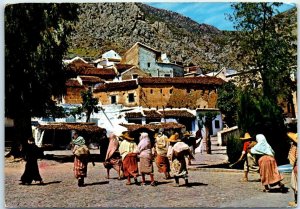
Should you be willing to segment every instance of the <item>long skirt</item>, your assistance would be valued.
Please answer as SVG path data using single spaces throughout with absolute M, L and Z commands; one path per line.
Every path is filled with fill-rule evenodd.
M 298 190 L 298 186 L 297 175 L 298 175 L 297 172 L 297 166 L 298 165 L 294 166 L 291 177 L 291 185 L 292 189 L 296 191 Z
M 186 165 L 186 161 L 184 156 L 176 158 L 175 157 L 171 163 L 171 171 L 173 175 L 177 177 L 181 177 L 186 178 L 188 173 L 187 167 Z
M 158 168 L 158 172 L 163 173 L 169 172 L 170 170 L 170 166 L 169 159 L 165 156 L 157 155 L 156 158 L 156 164 Z
M 21 178 L 22 183 L 28 183 L 28 184 L 32 183 L 33 179 L 35 181 L 42 181 L 42 179 L 40 175 L 38 165 L 37 160 L 31 160 L 27 161 L 25 166 L 25 170 Z
M 137 177 L 138 175 L 138 170 L 137 155 L 135 154 L 130 153 L 128 154 L 127 154 L 123 161 L 123 168 L 124 176 L 127 177 Z
M 106 169 L 109 169 L 114 168 L 118 173 L 121 170 L 122 166 L 122 161 L 121 157 L 119 153 L 114 153 L 110 158 L 106 160 L 103 164 Z
M 80 158 L 79 160 L 79 158 L 75 156 L 74 159 L 74 169 L 73 167 L 75 177 L 78 179 L 79 178 L 86 177 L 87 175 L 87 168 L 88 162 L 87 158 Z
M 268 185 L 274 184 L 282 180 L 283 178 L 283 176 L 279 173 L 276 161 L 274 157 L 266 155 L 265 155 L 261 157 L 258 162 L 260 171 L 261 182 L 263 186 Z
M 140 158 L 140 173 L 145 174 L 152 174 L 153 172 L 153 167 L 152 160 L 149 158 Z

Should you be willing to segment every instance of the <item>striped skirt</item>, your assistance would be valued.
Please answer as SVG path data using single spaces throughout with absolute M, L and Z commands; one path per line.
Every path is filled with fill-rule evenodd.
M 73 167 L 74 174 L 76 178 L 85 177 L 87 176 L 87 170 L 88 160 L 86 159 L 79 159 L 79 158 L 75 156 L 74 159 L 74 169 Z

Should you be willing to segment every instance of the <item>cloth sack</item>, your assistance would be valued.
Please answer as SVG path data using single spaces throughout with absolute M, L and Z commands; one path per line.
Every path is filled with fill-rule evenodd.
M 89 155 L 90 153 L 88 147 L 85 145 L 81 145 L 83 146 L 79 146 L 74 152 L 74 156 L 75 155 L 78 157 L 84 157 Z
M 173 147 L 173 149 L 174 151 L 179 153 L 180 152 L 187 150 L 189 150 L 189 146 L 183 142 L 177 142 Z

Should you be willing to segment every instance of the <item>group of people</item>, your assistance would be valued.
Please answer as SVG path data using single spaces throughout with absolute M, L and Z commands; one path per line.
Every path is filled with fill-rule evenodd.
M 175 133 L 168 137 L 162 129 L 155 137 L 155 144 L 151 142 L 149 135 L 145 132 L 140 133 L 138 144 L 128 131 L 118 137 L 112 132 L 109 137 L 109 143 L 105 159 L 104 166 L 107 170 L 107 174 L 106 178 L 110 178 L 110 169 L 114 168 L 118 174 L 118 179 L 127 178 L 126 185 L 131 185 L 131 180 L 133 177 L 135 185 L 146 185 L 146 175 L 150 175 L 150 185 L 155 186 L 153 162 L 154 160 L 159 172 L 164 174 L 165 179 L 171 178 L 170 172 L 175 180 L 175 186 L 179 186 L 179 179 L 183 178 L 187 187 L 188 185 L 188 172 L 186 160 L 190 163 L 190 160 L 194 158 L 192 147 L 188 140 L 190 135 L 188 132 L 184 133 Z M 249 171 L 254 171 L 259 172 L 261 182 L 264 187 L 263 192 L 270 191 L 271 187 L 278 186 L 283 193 L 287 189 L 282 182 L 283 176 L 279 173 L 276 161 L 274 157 L 275 155 L 274 151 L 267 141 L 263 134 L 256 135 L 255 140 L 249 133 L 245 133 L 244 137 L 239 138 L 244 142 L 242 154 L 236 162 L 230 165 L 231 167 L 245 159 L 243 181 L 248 181 L 248 175 Z M 75 176 L 78 180 L 78 187 L 84 186 L 84 179 L 87 175 L 87 167 L 89 160 L 89 150 L 85 144 L 84 138 L 78 135 L 77 131 L 72 131 L 72 150 L 74 154 L 74 172 Z M 40 150 L 34 143 L 34 138 L 28 138 L 28 143 L 24 148 L 26 164 L 24 173 L 21 177 L 21 184 L 31 184 L 32 181 L 39 181 L 40 184 L 44 184 L 39 172 L 37 161 L 43 154 Z M 291 185 L 295 195 L 295 200 L 289 203 L 290 206 L 297 206 L 297 134 L 290 132 L 286 135 L 291 139 L 291 147 L 288 156 L 290 163 L 293 167 L 291 179 Z M 141 175 L 141 182 L 138 181 L 138 175 Z
M 179 134 L 176 133 L 168 137 L 161 131 L 155 137 L 155 143 L 153 144 L 150 139 L 148 133 L 144 132 L 140 133 L 139 143 L 136 143 L 134 138 L 130 136 L 129 132 L 124 133 L 118 137 L 115 134 L 111 133 L 109 137 L 109 144 L 104 165 L 107 170 L 107 178 L 109 178 L 109 169 L 114 168 L 118 173 L 118 179 L 126 178 L 127 180 L 126 185 L 131 185 L 131 180 L 133 177 L 135 185 L 146 185 L 146 175 L 150 176 L 150 186 L 156 186 L 156 182 L 154 179 L 154 174 L 153 161 L 155 161 L 159 172 L 164 174 L 165 179 L 171 179 L 170 171 L 173 174 L 176 182 L 175 186 L 179 186 L 179 178 L 181 177 L 185 179 L 185 183 L 188 187 L 186 159 L 193 159 L 192 151 L 188 145 L 179 139 Z M 138 176 L 141 175 L 141 182 L 138 181 Z
M 259 172 L 260 176 L 260 181 L 264 187 L 263 191 L 266 192 L 270 191 L 271 188 L 277 186 L 279 187 L 280 191 L 284 192 L 288 190 L 287 189 L 282 182 L 283 176 L 279 172 L 275 158 L 275 153 L 271 146 L 268 143 L 264 135 L 260 134 L 256 135 L 255 140 L 249 133 L 245 133 L 244 137 L 239 138 L 243 141 L 243 150 L 241 155 L 239 159 L 234 163 L 229 166 L 232 167 L 236 164 L 244 160 L 244 175 L 242 181 L 248 181 L 248 175 L 249 171 L 255 172 Z M 290 150 L 288 156 L 289 161 L 293 168 L 292 172 L 291 181 L 291 185 L 294 192 L 294 201 L 290 202 L 289 201 L 289 205 L 294 207 L 297 206 L 297 133 L 288 132 L 288 136 L 291 140 L 291 145 Z

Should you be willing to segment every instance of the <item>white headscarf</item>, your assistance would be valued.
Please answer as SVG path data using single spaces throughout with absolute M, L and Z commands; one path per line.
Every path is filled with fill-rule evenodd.
M 274 157 L 275 153 L 271 146 L 268 144 L 266 139 L 264 135 L 262 134 L 258 134 L 257 136 L 256 134 L 256 138 L 257 144 L 249 151 L 253 154 L 264 155 L 269 155 Z

